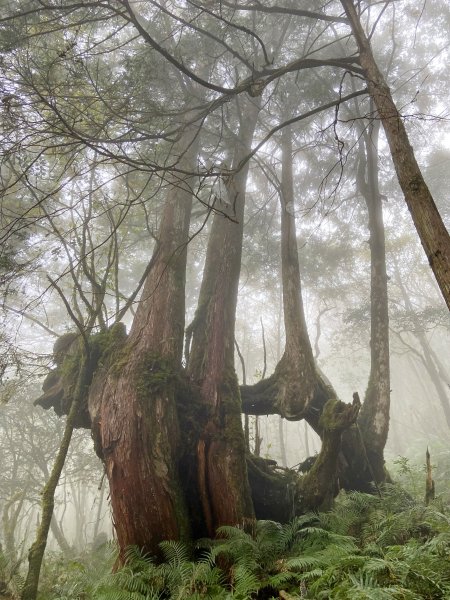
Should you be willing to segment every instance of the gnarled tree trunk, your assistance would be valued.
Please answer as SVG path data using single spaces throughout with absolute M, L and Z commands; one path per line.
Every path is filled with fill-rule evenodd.
M 109 483 L 114 524 L 121 553 L 130 545 L 137 545 L 147 552 L 158 553 L 158 544 L 163 540 L 186 538 L 190 535 L 189 517 L 180 484 L 178 469 L 179 447 L 179 428 L 175 398 L 180 373 L 184 331 L 186 258 L 192 197 L 192 176 L 180 177 L 173 181 L 171 175 L 156 247 L 152 259 L 152 263 L 125 347 L 114 356 L 108 369 L 99 368 L 90 390 L 89 409 L 96 448 L 104 462 Z M 178 145 L 178 167 L 183 172 L 193 172 L 196 166 L 198 147 L 198 128 L 189 125 Z
M 286 333 L 286 351 L 272 376 L 252 386 L 241 386 L 241 393 L 244 412 L 248 414 L 277 414 L 292 419 L 305 418 L 324 442 L 324 432 L 322 415 L 329 401 L 336 401 L 336 394 L 328 380 L 314 363 L 313 355 L 307 331 L 301 298 L 301 288 L 295 228 L 295 220 L 293 214 L 294 198 L 292 174 L 292 151 L 290 132 L 286 131 L 283 137 L 282 206 L 282 262 L 284 310 Z M 371 481 L 378 480 L 370 464 L 361 432 L 356 425 L 349 425 L 339 436 L 340 458 L 335 464 L 340 486 L 349 489 L 371 490 Z M 312 487 L 320 489 L 322 497 L 330 496 L 335 492 L 333 479 L 321 459 L 323 469 L 314 471 L 316 480 Z M 284 398 L 285 391 L 290 388 L 290 402 L 280 402 L 279 397 Z M 323 486 L 326 480 L 330 486 L 325 494 Z M 289 357 L 289 371 L 285 367 L 286 355 Z M 372 424 L 368 420 L 367 429 L 370 433 Z M 321 477 L 325 470 L 329 474 L 325 477 Z

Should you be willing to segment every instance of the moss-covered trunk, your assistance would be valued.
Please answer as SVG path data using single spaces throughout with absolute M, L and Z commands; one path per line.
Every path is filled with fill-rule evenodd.
M 189 358 L 188 374 L 191 381 L 198 390 L 199 415 L 198 432 L 187 441 L 190 468 L 189 477 L 195 484 L 196 494 L 194 512 L 199 511 L 201 518 L 197 518 L 197 532 L 213 536 L 217 527 L 226 524 L 239 524 L 254 516 L 248 483 L 245 459 L 245 442 L 241 421 L 241 406 L 238 382 L 234 368 L 234 342 L 235 318 L 241 261 L 246 182 L 248 170 L 248 161 L 241 167 L 241 162 L 249 152 L 259 111 L 260 98 L 253 99 L 247 98 L 243 104 L 240 128 L 235 144 L 232 169 L 236 170 L 227 180 L 229 204 L 225 209 L 227 215 L 215 214 L 212 224 L 198 306 L 191 329 L 192 335 L 192 346 Z
M 320 419 L 320 427 L 322 434 L 322 446 L 319 455 L 315 457 L 311 469 L 304 477 L 291 470 L 278 468 L 274 462 L 248 455 L 248 470 L 254 505 L 257 518 L 286 522 L 296 516 L 315 509 L 329 509 L 338 491 L 338 466 L 343 432 L 355 423 L 360 406 L 359 399 L 356 393 L 352 404 L 346 404 L 336 399 L 329 400 L 324 407 Z
M 192 197 L 192 177 L 179 175 L 175 181 L 170 180 L 156 246 L 150 269 L 125 347 L 113 357 L 107 370 L 99 368 L 90 390 L 89 409 L 97 451 L 104 461 L 109 482 L 113 519 L 122 556 L 125 549 L 131 545 L 137 545 L 145 551 L 155 554 L 159 551 L 158 544 L 163 540 L 184 538 L 189 535 L 189 521 L 178 472 L 179 428 L 175 398 L 180 371 L 184 331 L 186 258 Z M 196 166 L 198 147 L 198 129 L 192 126 L 187 128 L 178 146 L 178 165 L 180 172 L 191 173 Z

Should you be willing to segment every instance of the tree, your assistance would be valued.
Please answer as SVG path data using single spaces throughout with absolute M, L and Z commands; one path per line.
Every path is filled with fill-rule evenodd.
M 180 372 L 184 326 L 184 286 L 192 193 L 192 180 L 177 178 L 169 189 L 150 269 L 125 347 L 121 349 L 120 367 L 113 362 L 110 371 L 103 370 L 92 384 L 89 400 L 89 411 L 98 454 L 105 462 L 111 493 L 113 511 L 119 543 L 122 551 L 132 544 L 154 551 L 161 540 L 190 536 L 189 523 L 176 465 L 179 448 L 179 427 L 175 404 L 176 380 Z M 197 158 L 198 128 L 189 126 L 178 144 L 179 168 L 187 172 L 193 171 Z M 134 462 L 130 469 L 130 456 Z
M 316 134 L 338 159 L 324 176 L 335 198 L 342 186 L 345 160 L 340 115 L 345 102 L 368 95 L 366 88 L 349 88 L 347 76 L 366 77 L 368 90 L 386 130 L 396 163 L 400 149 L 410 148 L 402 122 L 376 64 L 352 2 L 342 2 L 348 18 L 325 11 L 223 2 L 217 7 L 191 1 L 179 6 L 156 2 L 139 5 L 125 1 L 41 6 L 29 10 L 13 5 L 4 23 L 14 23 L 22 41 L 6 36 L 7 107 L 2 143 L 6 150 L 3 166 L 8 169 L 3 206 L 18 193 L 24 208 L 22 215 L 7 214 L 5 239 L 21 229 L 23 215 L 34 214 L 35 238 L 44 241 L 48 231 L 65 252 L 64 265 L 74 293 L 52 278 L 79 331 L 61 337 L 54 351 L 56 367 L 47 376 L 39 403 L 70 416 L 68 424 L 92 428 L 96 451 L 105 464 L 122 561 L 127 545 L 134 544 L 156 554 L 160 540 L 213 534 L 220 524 L 248 523 L 256 515 L 271 519 L 270 509 L 294 481 L 294 512 L 329 504 L 339 482 L 350 488 L 368 489 L 372 481 L 384 481 L 383 452 L 388 426 L 389 393 L 385 262 L 375 155 L 377 124 L 362 130 L 360 190 L 368 202 L 372 254 L 372 373 L 358 429 L 359 396 L 345 406 L 314 361 L 305 315 L 293 205 L 301 199 L 293 155 L 299 149 L 291 136 L 301 122 L 310 146 Z M 239 386 L 234 368 L 235 323 L 245 223 L 245 198 L 252 186 L 261 189 L 249 175 L 253 158 L 281 200 L 280 234 L 285 350 L 272 375 L 253 385 Z M 305 418 L 322 436 L 322 453 L 303 480 L 290 473 L 277 474 L 266 462 L 245 456 L 245 442 L 241 424 L 241 398 L 244 412 L 256 414 L 276 413 L 293 420 Z M 151 257 L 133 290 L 120 282 L 120 227 L 129 213 L 148 217 L 150 200 L 156 198 L 161 214 L 155 208 L 157 227 L 142 227 L 146 236 L 155 238 Z M 186 365 L 182 357 L 185 317 L 187 247 L 198 232 L 190 230 L 192 200 L 197 198 L 209 239 L 196 313 L 188 331 Z M 423 236 L 429 243 L 430 219 L 439 224 L 431 197 L 425 191 L 412 155 L 409 169 L 397 168 Z M 340 30 L 351 23 L 361 56 L 329 51 L 340 47 Z M 445 243 L 433 259 L 438 276 L 445 282 Z M 260 157 L 264 148 L 275 156 L 281 153 L 281 169 Z M 75 233 L 69 239 L 60 224 L 62 209 Z M 276 38 L 268 33 L 273 15 L 283 23 Z M 128 336 L 121 321 L 137 306 Z M 422 191 L 429 208 L 417 214 L 418 191 Z M 278 518 L 287 518 L 293 509 L 276 505 Z M 74 375 L 87 372 L 77 392 Z M 262 485 L 269 491 L 263 502 L 258 500 Z M 107 224 L 94 232 L 94 222 Z M 401 131 L 400 143 L 392 125 Z M 36 38 L 46 42 L 35 48 Z
M 359 424 L 364 440 L 369 461 L 377 482 L 384 480 L 384 460 L 383 456 L 389 428 L 390 390 L 389 320 L 385 241 L 382 202 L 378 178 L 378 144 L 379 122 L 372 122 L 362 134 L 362 139 L 359 160 L 358 187 L 366 202 L 369 222 L 371 263 L 371 342 L 371 369 L 365 398 L 359 420 Z
M 194 423 L 191 415 L 188 422 L 193 431 L 188 434 L 185 444 L 191 451 L 191 456 L 187 459 L 189 478 L 197 481 L 197 485 L 189 496 L 200 502 L 202 517 L 198 531 L 203 531 L 206 523 L 206 534 L 213 536 L 219 524 L 245 523 L 254 516 L 247 479 L 245 460 L 245 444 L 241 422 L 241 410 L 238 383 L 234 369 L 235 319 L 241 261 L 246 185 L 249 164 L 239 168 L 242 161 L 250 151 L 260 107 L 260 97 L 254 100 L 250 98 L 240 104 L 241 116 L 238 135 L 232 153 L 232 171 L 237 171 L 236 175 L 229 176 L 225 173 L 228 204 L 225 215 L 216 214 L 212 223 L 197 311 L 189 328 L 189 335 L 192 339 L 187 368 L 187 376 L 198 388 L 198 423 Z
M 41 520 L 36 534 L 36 538 L 29 551 L 28 558 L 29 566 L 26 579 L 21 594 L 22 600 L 34 600 L 37 594 L 41 567 L 53 516 L 56 489 L 66 459 L 80 404 L 86 390 L 90 375 L 89 370 L 89 355 L 83 356 L 82 361 L 77 371 L 75 385 L 73 391 L 73 396 L 62 439 L 50 476 L 45 485 L 42 492 L 42 509 Z

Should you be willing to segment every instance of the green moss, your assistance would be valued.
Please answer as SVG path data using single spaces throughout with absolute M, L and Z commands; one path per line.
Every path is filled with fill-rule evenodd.
M 151 353 L 147 353 L 141 359 L 135 377 L 135 386 L 139 396 L 144 398 L 160 392 L 174 385 L 178 379 L 178 372 L 173 368 L 173 364 L 168 360 L 158 355 Z
M 320 424 L 322 428 L 328 431 L 332 431 L 338 429 L 338 425 L 335 423 L 336 411 L 337 408 L 340 403 L 340 401 L 336 399 L 329 399 L 324 407 L 322 414 L 320 418 Z
M 190 452 L 197 443 L 204 424 L 208 421 L 210 414 L 209 408 L 201 402 L 199 390 L 185 375 L 181 373 L 178 380 L 175 392 L 175 397 L 182 441 L 182 446 L 186 451 Z
M 126 344 L 127 337 L 125 327 L 122 323 L 116 323 L 109 329 L 90 336 L 89 340 L 89 344 L 91 355 L 91 362 L 96 365 L 105 366 L 109 366 L 116 361 L 117 354 L 121 352 Z
M 57 371 L 63 383 L 64 393 L 64 399 L 71 398 L 75 387 L 80 369 L 82 354 L 79 341 L 74 344 L 75 348 L 71 349 L 71 353 L 66 355 L 61 365 L 57 367 Z
M 88 374 L 87 383 L 90 384 L 93 376 L 97 368 L 102 367 L 108 367 L 113 363 L 118 352 L 122 350 L 126 342 L 127 337 L 125 327 L 122 323 L 117 323 L 107 330 L 88 336 L 88 342 L 90 354 L 87 370 Z M 62 383 L 64 391 L 64 396 L 63 403 L 67 403 L 71 400 L 80 370 L 82 361 L 84 354 L 84 346 L 81 337 L 75 337 L 73 343 L 67 347 L 64 355 L 60 357 L 62 361 L 55 370 Z
M 241 402 L 239 386 L 236 374 L 234 369 L 229 369 L 224 376 L 220 387 L 221 403 L 220 409 L 221 419 L 224 426 L 221 428 L 222 437 L 230 443 L 237 444 L 245 449 L 245 439 L 242 425 L 241 410 Z

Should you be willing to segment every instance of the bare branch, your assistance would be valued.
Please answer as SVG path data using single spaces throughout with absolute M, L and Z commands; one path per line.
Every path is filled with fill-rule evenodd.
M 324 13 L 299 9 L 291 7 L 290 8 L 277 6 L 265 6 L 258 1 L 251 4 L 242 4 L 230 2 L 222 0 L 221 4 L 238 11 L 251 11 L 270 14 L 283 14 L 291 16 L 297 16 L 331 22 L 344 23 L 348 23 L 348 21 L 345 17 L 341 16 L 328 15 Z

